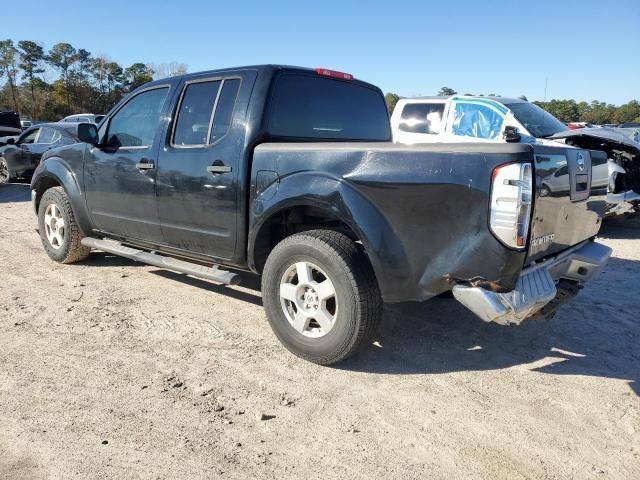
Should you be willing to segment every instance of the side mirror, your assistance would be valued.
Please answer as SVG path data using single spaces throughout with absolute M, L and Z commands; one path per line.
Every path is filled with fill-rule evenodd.
M 518 128 L 513 126 L 505 126 L 503 133 L 503 137 L 505 142 L 512 143 L 516 143 L 520 142 L 521 138 L 521 134 L 519 132 Z
M 7 139 L 5 143 L 8 145 L 14 145 L 16 143 L 15 138 L 11 137 Z
M 95 124 L 89 123 L 79 123 L 77 129 L 78 138 L 80 142 L 88 143 L 93 146 L 98 146 L 99 142 L 98 130 Z

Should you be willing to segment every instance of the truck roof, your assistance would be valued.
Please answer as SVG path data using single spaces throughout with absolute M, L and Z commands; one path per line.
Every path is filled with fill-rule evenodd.
M 316 72 L 317 69 L 313 68 L 278 64 L 260 64 L 258 65 L 253 65 L 232 67 L 194 72 L 156 80 L 143 85 L 144 88 L 157 84 L 161 84 L 171 79 L 187 79 L 209 75 L 213 75 L 220 74 L 231 71 L 246 70 L 256 70 L 258 73 L 271 70 L 272 71 L 279 70 L 293 72 L 297 71 L 311 73 Z M 355 83 L 372 87 L 378 89 L 378 87 L 370 83 L 358 79 L 354 77 L 350 81 Z M 327 77 L 331 79 L 336 77 Z

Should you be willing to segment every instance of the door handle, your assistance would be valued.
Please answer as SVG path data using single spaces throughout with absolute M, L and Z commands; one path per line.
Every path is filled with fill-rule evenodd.
M 228 173 L 232 171 L 232 167 L 231 166 L 227 166 L 223 164 L 221 162 L 219 163 L 215 163 L 212 165 L 207 167 L 207 171 L 211 173 Z
M 136 163 L 136 168 L 140 170 L 147 170 L 154 169 L 155 167 L 153 162 L 148 159 L 144 158 L 138 163 Z

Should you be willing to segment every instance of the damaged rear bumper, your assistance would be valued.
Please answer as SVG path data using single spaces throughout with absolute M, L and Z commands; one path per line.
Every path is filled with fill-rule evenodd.
M 552 258 L 536 264 L 523 270 L 513 291 L 505 293 L 496 293 L 480 287 L 457 285 L 452 289 L 454 297 L 483 320 L 487 322 L 494 322 L 505 325 L 519 324 L 526 319 L 535 316 L 546 306 L 561 302 L 557 299 L 566 296 L 566 290 L 559 285 L 566 283 L 579 287 L 585 283 L 605 265 L 611 254 L 611 248 L 592 241 L 586 241 L 557 255 Z M 546 311 L 545 317 L 552 312 Z

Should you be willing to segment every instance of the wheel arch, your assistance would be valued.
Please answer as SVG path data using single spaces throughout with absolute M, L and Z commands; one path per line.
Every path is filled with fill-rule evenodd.
M 254 202 L 250 222 L 247 260 L 250 268 L 255 272 L 260 273 L 272 248 L 283 239 L 301 231 L 321 228 L 338 231 L 346 235 L 354 241 L 360 243 L 372 267 L 383 298 L 393 290 L 393 285 L 397 277 L 407 278 L 409 264 L 402 244 L 385 218 L 375 205 L 361 193 L 345 182 L 335 179 L 313 182 L 303 178 L 297 178 L 297 185 L 280 186 L 277 193 L 269 201 L 259 196 Z M 322 185 L 319 190 L 313 191 L 315 186 Z
M 82 231 L 86 235 L 91 231 L 88 213 L 79 182 L 76 174 L 70 166 L 62 159 L 58 157 L 48 157 L 45 162 L 42 162 L 34 174 L 31 184 L 31 188 L 33 192 L 33 201 L 36 215 L 39 209 L 40 202 L 44 193 L 49 189 L 55 187 L 59 187 L 63 188 L 69 199 L 74 215 Z

